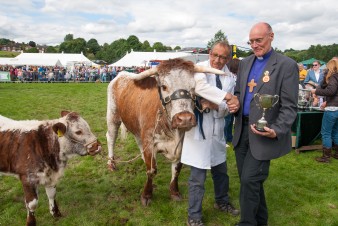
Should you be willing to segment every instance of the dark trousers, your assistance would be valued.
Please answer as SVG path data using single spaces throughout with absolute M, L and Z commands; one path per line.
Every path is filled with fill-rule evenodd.
M 227 142 L 232 142 L 233 136 L 233 129 L 234 115 L 232 114 L 227 114 L 229 115 L 225 116 L 224 120 L 225 120 L 224 134 L 226 141 Z
M 191 170 L 189 180 L 189 202 L 188 213 L 189 217 L 198 220 L 202 219 L 202 203 L 205 191 L 204 182 L 205 184 L 207 170 L 198 168 L 191 166 Z M 215 199 L 215 203 L 216 202 L 220 204 L 229 202 L 228 192 L 229 190 L 229 178 L 227 172 L 227 166 L 226 162 L 225 162 L 211 168 L 211 172 L 214 186 Z
M 256 159 L 252 156 L 249 144 L 248 130 L 250 129 L 248 124 L 243 124 L 243 128 L 240 140 L 238 146 L 235 147 L 236 162 L 240 179 L 240 199 L 241 219 L 239 225 L 242 226 L 247 226 L 266 225 L 268 221 L 268 211 L 264 191 L 263 183 L 267 179 L 269 172 L 270 160 L 261 161 Z

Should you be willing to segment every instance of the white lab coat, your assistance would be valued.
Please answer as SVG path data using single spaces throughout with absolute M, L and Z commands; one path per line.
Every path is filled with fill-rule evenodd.
M 198 95 L 214 103 L 219 105 L 219 111 L 212 110 L 208 113 L 203 113 L 203 129 L 205 136 L 205 141 L 203 138 L 199 130 L 199 125 L 198 125 L 187 132 L 186 131 L 183 146 L 181 159 L 181 163 L 203 169 L 209 169 L 226 161 L 226 142 L 224 136 L 224 116 L 228 114 L 227 106 L 224 98 L 227 92 L 233 93 L 233 91 L 235 84 L 235 77 L 230 72 L 226 65 L 222 70 L 226 72 L 226 75 L 220 75 L 220 79 L 222 84 L 222 91 L 216 87 L 216 78 L 214 74 L 195 73 L 196 86 L 195 90 Z M 200 63 L 200 65 L 208 66 L 210 67 L 209 61 Z

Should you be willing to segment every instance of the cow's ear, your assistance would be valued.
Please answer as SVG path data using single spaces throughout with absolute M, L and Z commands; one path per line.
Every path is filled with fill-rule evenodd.
M 57 122 L 59 123 L 54 124 L 53 127 L 52 126 L 54 132 L 59 136 L 57 137 L 62 137 L 66 131 L 66 127 L 63 123 Z
M 69 111 L 61 111 L 61 117 L 63 117 L 70 113 Z

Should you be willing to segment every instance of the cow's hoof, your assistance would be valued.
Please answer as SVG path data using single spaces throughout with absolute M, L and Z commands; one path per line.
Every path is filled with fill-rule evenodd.
M 53 214 L 54 219 L 55 218 L 59 218 L 62 217 L 62 214 L 59 212 L 57 212 Z
M 151 202 L 151 199 L 150 198 L 146 198 L 142 196 L 141 197 L 141 202 L 143 206 L 149 206 Z
M 112 160 L 108 160 L 108 161 L 107 165 L 109 170 L 112 171 L 118 170 L 117 169 L 117 168 L 115 164 Z
M 171 194 L 171 199 L 174 201 L 182 201 L 182 197 L 180 193 L 176 194 Z

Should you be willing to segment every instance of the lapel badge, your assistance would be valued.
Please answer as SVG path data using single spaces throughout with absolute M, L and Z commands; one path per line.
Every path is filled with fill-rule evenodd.
M 263 82 L 266 83 L 270 81 L 269 71 L 265 71 L 264 74 L 264 75 L 262 79 Z

